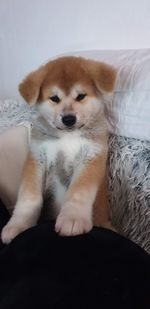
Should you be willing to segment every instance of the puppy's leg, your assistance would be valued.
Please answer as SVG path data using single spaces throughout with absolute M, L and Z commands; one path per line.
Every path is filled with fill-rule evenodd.
M 92 208 L 99 188 L 99 184 L 100 184 L 104 176 L 106 161 L 106 157 L 101 157 L 99 156 L 94 159 L 87 162 L 85 166 L 81 169 L 77 168 L 77 169 L 71 183 L 66 195 L 65 201 L 60 212 L 56 221 L 56 225 L 55 227 L 56 231 L 62 235 L 75 235 L 84 233 L 90 231 L 92 228 L 92 217 L 93 213 Z
M 93 210 L 93 220 L 94 226 L 100 226 L 116 231 L 116 230 L 111 223 L 108 204 L 108 198 L 107 185 L 106 172 L 103 178 L 98 191 L 94 205 Z
M 36 224 L 40 214 L 42 205 L 42 198 L 43 176 L 42 170 L 37 161 L 33 158 L 31 154 L 29 154 L 23 170 L 21 185 L 19 190 L 17 203 L 16 204 L 12 216 L 9 221 L 3 229 L 1 236 L 3 243 L 9 243 L 16 236 L 23 231 Z

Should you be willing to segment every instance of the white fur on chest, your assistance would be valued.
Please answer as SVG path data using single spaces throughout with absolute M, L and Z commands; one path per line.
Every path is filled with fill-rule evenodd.
M 76 137 L 69 135 L 70 136 L 65 136 L 61 138 L 58 140 L 53 141 L 51 140 L 44 142 L 42 146 L 44 149 L 45 150 L 48 162 L 54 162 L 59 152 L 61 152 L 65 155 L 65 159 L 70 162 L 74 161 L 75 156 L 80 152 L 82 146 L 85 141 L 81 140 L 81 138 L 76 136 Z
M 62 152 L 65 157 L 66 162 L 73 162 L 78 154 L 79 155 L 81 156 L 81 160 L 88 159 L 92 159 L 96 155 L 101 153 L 103 149 L 103 146 L 83 137 L 81 137 L 77 132 L 73 132 L 71 133 L 67 133 L 63 136 L 60 138 L 50 138 L 36 142 L 36 140 L 33 141 L 32 147 L 31 147 L 34 153 L 38 155 L 40 152 L 44 151 L 47 161 L 47 165 L 49 166 L 54 163 L 56 159 L 59 152 Z

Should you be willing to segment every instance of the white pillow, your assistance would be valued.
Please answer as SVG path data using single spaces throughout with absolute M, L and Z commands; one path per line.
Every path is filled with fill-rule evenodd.
M 112 130 L 112 133 L 130 137 L 150 140 L 150 49 L 144 49 L 140 50 L 113 50 L 107 51 L 103 50 L 74 52 L 68 55 L 82 56 L 88 58 L 106 62 L 112 65 L 117 68 L 118 72 L 118 76 L 116 85 L 112 101 L 109 107 L 110 113 L 114 113 L 116 116 L 117 122 L 115 126 Z

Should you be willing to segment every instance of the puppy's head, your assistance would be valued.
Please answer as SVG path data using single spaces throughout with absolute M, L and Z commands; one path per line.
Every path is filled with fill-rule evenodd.
M 94 61 L 76 57 L 63 57 L 52 61 L 41 67 L 27 76 L 25 80 L 20 84 L 19 89 L 20 93 L 27 102 L 32 105 L 36 104 L 39 112 L 46 120 L 51 127 L 61 130 L 79 129 L 83 127 L 87 127 L 94 123 L 96 119 L 100 118 L 103 114 L 103 105 L 104 95 L 111 93 L 114 88 L 116 76 L 116 71 L 110 66 L 106 64 Z

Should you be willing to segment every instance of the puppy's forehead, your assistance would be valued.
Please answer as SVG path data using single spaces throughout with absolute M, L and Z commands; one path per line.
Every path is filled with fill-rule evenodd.
M 88 85 L 88 86 L 92 85 L 92 82 L 91 77 L 87 69 L 86 61 L 82 59 L 73 57 L 65 57 L 67 58 L 62 58 L 55 60 L 51 62 L 47 65 L 47 74 L 45 78 L 44 85 L 44 86 L 48 87 L 52 87 L 56 85 L 66 93 L 68 93 L 72 90 L 75 85 Z

